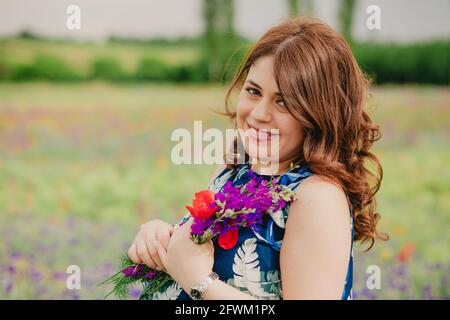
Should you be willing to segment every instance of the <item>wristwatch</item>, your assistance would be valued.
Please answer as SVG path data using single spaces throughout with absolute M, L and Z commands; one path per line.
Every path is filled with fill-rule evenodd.
M 211 272 L 210 274 L 203 279 L 196 285 L 192 286 L 190 289 L 190 297 L 194 300 L 202 300 L 204 299 L 204 295 L 207 288 L 214 280 L 219 278 L 219 277 L 216 272 Z

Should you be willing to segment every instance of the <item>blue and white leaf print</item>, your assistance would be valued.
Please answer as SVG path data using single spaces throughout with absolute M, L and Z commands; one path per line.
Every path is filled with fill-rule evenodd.
M 157 292 L 153 294 L 151 299 L 149 300 L 176 300 L 180 294 L 182 290 L 181 286 L 178 283 L 174 282 L 172 284 L 168 286 L 165 290 L 161 292 Z
M 213 183 L 209 186 L 209 188 L 212 192 L 217 193 L 219 192 L 230 178 L 234 171 L 226 169 L 224 170 L 228 170 L 219 177 L 215 179 Z
M 275 223 L 276 224 L 281 228 L 285 228 L 284 214 L 283 210 L 279 210 L 275 212 L 270 212 L 270 216 L 271 216 Z
M 258 254 L 256 250 L 256 245 L 257 241 L 256 238 L 250 238 L 245 240 L 241 247 L 237 251 L 235 255 L 232 269 L 234 273 L 234 285 L 239 287 L 246 288 L 252 295 L 263 298 L 275 297 L 275 295 L 267 292 L 262 288 Z
M 281 299 L 281 281 L 278 274 L 279 274 L 278 270 L 269 270 L 266 272 L 261 271 L 261 276 L 262 280 L 261 284 L 267 292 L 273 293 L 278 297 L 276 298 Z
M 242 166 L 237 173 L 235 179 L 233 180 L 238 180 L 242 178 L 248 171 L 246 168 L 246 166 Z

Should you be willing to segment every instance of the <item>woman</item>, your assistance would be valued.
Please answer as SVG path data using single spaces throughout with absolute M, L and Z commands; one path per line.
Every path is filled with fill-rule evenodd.
M 351 299 L 352 273 L 352 241 L 370 242 L 372 247 L 375 237 L 386 238 L 375 231 L 379 216 L 375 211 L 375 194 L 379 189 L 382 176 L 382 169 L 376 157 L 369 150 L 374 141 L 379 140 L 379 129 L 363 110 L 368 82 L 358 66 L 348 45 L 340 34 L 319 20 L 306 18 L 289 18 L 267 31 L 248 53 L 230 86 L 226 99 L 226 113 L 245 134 L 236 139 L 234 146 L 242 144 L 245 150 L 245 162 L 236 165 L 238 154 L 232 154 L 234 161 L 219 169 L 212 177 L 211 190 L 218 191 L 229 179 L 235 184 L 245 183 L 250 170 L 265 178 L 276 177 L 280 182 L 295 191 L 297 199 L 281 213 L 273 213 L 265 216 L 259 232 L 254 232 L 247 228 L 240 228 L 238 244 L 231 250 L 224 250 L 214 241 L 198 246 L 188 239 L 192 219 L 187 216 L 183 219 L 184 225 L 175 229 L 165 221 L 153 220 L 142 226 L 128 252 L 133 261 L 161 269 L 171 275 L 175 282 L 152 296 L 142 296 L 141 299 L 190 299 L 191 290 L 203 280 L 209 279 L 201 289 L 204 299 Z M 278 163 L 263 164 L 258 147 L 276 137 L 278 144 Z M 235 112 L 231 107 L 231 96 L 234 91 L 239 91 Z M 365 166 L 367 160 L 372 161 L 377 172 L 372 173 Z M 213 271 L 219 276 L 207 278 Z M 261 160 L 255 163 L 249 158 Z M 272 130 L 270 135 L 263 129 Z

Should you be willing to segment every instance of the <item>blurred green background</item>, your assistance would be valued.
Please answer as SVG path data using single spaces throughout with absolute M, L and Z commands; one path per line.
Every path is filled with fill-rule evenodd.
M 205 165 L 177 166 L 170 161 L 170 152 L 174 144 L 169 138 L 175 128 L 193 129 L 194 120 L 203 120 L 203 128 L 232 128 L 231 123 L 211 110 L 222 110 L 226 86 L 242 56 L 254 40 L 241 35 L 235 28 L 236 1 L 200 1 L 203 31 L 196 36 L 138 38 L 112 35 L 100 42 L 46 37 L 30 29 L 1 37 L 0 43 L 0 299 L 101 299 L 108 289 L 95 285 L 116 270 L 118 255 L 129 247 L 140 223 L 157 217 L 175 223 L 184 213 L 184 205 L 190 202 L 193 190 L 203 189 L 216 167 Z M 390 235 L 391 241 L 379 243 L 368 253 L 362 252 L 366 247 L 357 246 L 355 264 L 354 289 L 355 299 L 435 299 L 450 298 L 449 281 L 450 172 L 447 167 L 450 162 L 450 94 L 449 87 L 450 63 L 448 38 L 416 42 L 364 41 L 354 38 L 351 31 L 359 1 L 341 1 L 337 13 L 338 27 L 348 39 L 361 66 L 375 80 L 367 111 L 381 127 L 382 139 L 373 147 L 383 166 L 385 174 L 378 197 L 379 211 L 382 217 L 379 227 Z M 314 14 L 313 1 L 285 1 L 285 15 Z M 82 269 L 81 290 L 67 290 L 65 268 L 74 264 Z M 368 290 L 366 268 L 377 264 L 381 268 L 382 289 Z

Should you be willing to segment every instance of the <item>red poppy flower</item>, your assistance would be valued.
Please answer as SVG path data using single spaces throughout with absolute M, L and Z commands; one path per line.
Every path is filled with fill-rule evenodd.
M 222 235 L 219 235 L 218 239 L 218 243 L 220 247 L 226 250 L 230 249 L 234 247 L 238 240 L 238 230 L 231 230 Z
M 214 193 L 210 190 L 202 190 L 202 191 L 195 193 L 195 198 L 193 199 L 192 206 L 186 206 L 186 207 L 194 218 L 201 219 L 206 219 L 210 217 L 216 210 L 218 206 L 212 206 L 214 203 Z
M 414 252 L 416 248 L 414 244 L 410 242 L 407 242 L 400 250 L 397 256 L 397 259 L 401 262 L 405 263 L 406 262 L 410 259 Z

